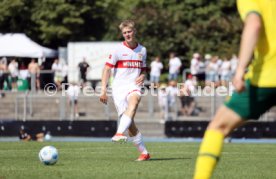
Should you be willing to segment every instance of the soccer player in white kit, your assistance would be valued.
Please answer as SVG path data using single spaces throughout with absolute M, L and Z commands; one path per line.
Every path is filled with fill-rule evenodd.
M 136 31 L 134 22 L 130 20 L 124 20 L 119 26 L 125 41 L 118 45 L 110 56 L 104 68 L 102 76 L 102 84 L 100 100 L 102 103 L 106 104 L 108 99 L 107 92 L 107 88 L 108 80 L 110 76 L 112 67 L 114 69 L 113 74 L 112 91 L 112 95 L 118 114 L 120 120 L 118 128 L 116 134 L 112 137 L 112 141 L 121 143 L 127 141 L 127 136 L 123 135 L 128 129 L 128 133 L 137 149 L 141 153 L 137 161 L 145 161 L 150 159 L 150 156 L 144 144 L 142 139 L 142 135 L 137 128 L 134 121 L 134 117 L 139 103 L 141 98 L 141 87 L 144 81 L 145 77 L 144 71 L 146 67 L 146 48 L 141 45 L 137 42 L 135 37 Z

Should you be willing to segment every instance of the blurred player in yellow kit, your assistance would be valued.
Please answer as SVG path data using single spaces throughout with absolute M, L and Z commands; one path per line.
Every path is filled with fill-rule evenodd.
M 233 81 L 236 90 L 231 98 L 223 106 L 219 108 L 214 118 L 207 127 L 198 155 L 195 168 L 194 179 L 207 179 L 211 177 L 222 151 L 224 137 L 226 136 L 237 127 L 243 124 L 247 119 L 257 119 L 270 108 L 276 104 L 276 34 L 276 0 L 238 0 L 237 3 L 239 12 L 244 24 L 243 32 L 241 38 L 239 57 L 239 62 Z M 254 53 L 254 59 L 252 60 L 253 51 Z

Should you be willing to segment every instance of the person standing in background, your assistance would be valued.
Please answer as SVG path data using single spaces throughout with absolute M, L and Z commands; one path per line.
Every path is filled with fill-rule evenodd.
M 40 68 L 38 64 L 35 60 L 36 59 L 32 59 L 28 66 L 28 70 L 30 75 L 30 78 L 28 78 L 30 88 L 32 85 L 33 84 L 36 89 L 39 90 L 40 88 Z
M 179 72 L 180 72 L 181 64 L 182 66 L 181 60 L 177 57 L 175 56 L 177 55 L 173 52 L 171 52 L 169 56 L 170 57 L 169 64 L 169 81 L 173 80 L 176 81 L 177 81 Z
M 163 65 L 160 61 L 160 57 L 158 56 L 156 57 L 155 57 L 154 61 L 152 61 L 150 65 L 151 69 L 150 74 L 150 82 L 153 83 L 154 83 L 154 85 L 158 87 L 159 85 L 161 70 L 163 69 Z
M 9 63 L 8 68 L 8 70 L 11 76 L 12 87 L 12 91 L 17 91 L 17 83 L 19 72 L 18 68 L 18 64 L 16 60 L 17 59 L 11 59 L 13 60 Z
M 63 81 L 63 77 L 62 70 L 63 69 L 62 65 L 59 61 L 59 59 L 55 59 L 54 63 L 52 65 L 52 69 L 54 72 L 54 81 L 57 86 L 57 89 L 60 90 L 61 88 L 61 82 Z
M 79 68 L 80 75 L 82 82 L 82 84 L 85 84 L 87 81 L 87 74 L 88 68 L 91 66 L 86 62 L 86 58 L 84 57 L 82 62 L 80 62 L 78 66 Z

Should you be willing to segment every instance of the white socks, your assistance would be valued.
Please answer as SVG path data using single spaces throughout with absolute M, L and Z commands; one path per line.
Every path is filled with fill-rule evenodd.
M 120 119 L 120 121 L 117 131 L 117 133 L 122 134 L 128 129 L 131 124 L 132 120 L 131 118 L 124 114 L 123 114 Z M 140 153 L 144 154 L 148 154 L 148 152 L 146 148 L 142 139 L 142 135 L 139 131 L 136 136 L 132 137 L 132 140 L 134 144 L 137 148 Z
M 120 119 L 119 126 L 118 125 L 117 133 L 123 134 L 129 127 L 131 125 L 132 119 L 126 115 L 124 114 L 123 114 Z
M 146 148 L 142 139 L 142 135 L 139 131 L 136 136 L 133 137 L 133 142 L 134 144 L 137 148 L 140 153 L 144 154 L 148 154 L 148 152 Z

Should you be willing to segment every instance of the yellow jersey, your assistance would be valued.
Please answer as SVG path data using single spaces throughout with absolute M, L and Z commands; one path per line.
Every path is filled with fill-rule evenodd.
M 259 14 L 263 22 L 263 27 L 260 34 L 256 47 L 254 51 L 254 58 L 252 62 L 249 67 L 248 71 L 245 77 L 250 80 L 253 85 L 261 87 L 276 87 L 276 0 L 237 0 L 237 4 L 240 15 L 243 21 L 245 20 L 248 14 L 253 13 Z

